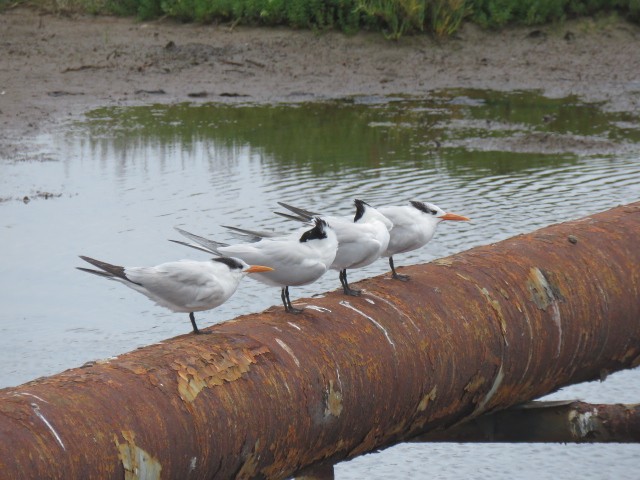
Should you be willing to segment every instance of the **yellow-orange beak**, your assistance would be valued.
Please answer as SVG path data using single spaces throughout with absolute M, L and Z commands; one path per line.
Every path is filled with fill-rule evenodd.
M 255 273 L 262 272 L 273 271 L 274 269 L 270 267 L 258 265 L 251 265 L 249 269 L 246 270 L 247 273 Z
M 462 221 L 469 221 L 470 219 L 464 216 L 459 215 L 454 213 L 446 213 L 445 215 L 441 217 L 443 220 Z

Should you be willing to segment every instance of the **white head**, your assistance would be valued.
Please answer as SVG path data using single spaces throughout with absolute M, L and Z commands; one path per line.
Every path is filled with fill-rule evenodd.
M 389 232 L 393 227 L 393 223 L 385 216 L 376 209 L 365 202 L 361 200 L 357 199 L 353 201 L 356 207 L 356 213 L 354 217 L 354 223 L 363 222 L 368 222 L 376 220 L 382 222 L 386 227 Z

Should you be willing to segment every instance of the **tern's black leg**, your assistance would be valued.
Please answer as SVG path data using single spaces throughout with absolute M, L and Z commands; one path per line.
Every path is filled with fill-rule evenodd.
M 285 310 L 287 313 L 291 313 L 296 314 L 300 313 L 304 310 L 293 307 L 290 300 L 288 286 L 287 286 L 283 288 L 282 289 L 281 296 Z
M 361 295 L 361 291 L 356 289 L 351 289 L 349 286 L 347 278 L 347 271 L 348 270 L 344 269 L 340 271 L 339 278 L 341 283 L 343 287 L 344 294 L 346 295 L 353 296 L 359 296 Z
M 392 278 L 398 280 L 403 281 L 407 281 L 411 278 L 410 277 L 409 275 L 399 274 L 396 271 L 394 265 L 393 258 L 391 255 L 389 258 L 389 264 L 391 268 L 392 272 Z
M 207 332 L 199 330 L 196 324 L 195 317 L 193 312 L 189 312 L 189 317 L 193 327 L 193 333 L 196 334 L 208 334 L 212 332 L 206 331 Z

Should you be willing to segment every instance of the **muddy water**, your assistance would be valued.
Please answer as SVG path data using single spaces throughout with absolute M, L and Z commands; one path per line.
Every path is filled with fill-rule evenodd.
M 421 99 L 362 97 L 333 102 L 286 105 L 186 105 L 103 109 L 91 112 L 85 122 L 36 140 L 40 150 L 31 152 L 31 161 L 1 158 L 0 205 L 2 262 L 0 280 L 0 387 L 14 385 L 100 358 L 116 355 L 191 330 L 186 316 L 162 310 L 131 290 L 75 270 L 79 253 L 124 265 L 142 265 L 183 258 L 203 259 L 203 255 L 168 242 L 177 226 L 223 241 L 239 241 L 220 225 L 286 230 L 292 226 L 273 214 L 279 200 L 336 214 L 349 214 L 353 198 L 361 198 L 374 205 L 395 204 L 418 198 L 473 218 L 472 223 L 441 225 L 434 240 L 424 249 L 396 257 L 396 265 L 422 262 L 640 199 L 640 124 L 634 115 L 604 112 L 599 105 L 581 103 L 577 98 L 549 99 L 532 92 L 445 91 Z M 484 445 L 403 445 L 337 466 L 338 478 L 636 478 L 640 457 L 639 447 Z M 639 371 L 617 373 L 603 383 L 574 386 L 554 394 L 553 398 L 581 398 L 588 401 L 637 403 L 640 393 Z M 247 279 L 233 298 L 217 310 L 198 314 L 200 327 L 279 304 L 279 291 Z M 292 289 L 292 300 L 339 287 L 337 276 L 332 271 L 314 285 Z M 349 274 L 353 281 L 388 271 L 386 261 Z

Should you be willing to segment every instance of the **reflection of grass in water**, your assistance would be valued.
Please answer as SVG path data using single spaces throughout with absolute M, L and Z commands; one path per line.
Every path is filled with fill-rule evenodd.
M 489 92 L 485 90 L 463 89 L 454 89 L 441 92 L 441 99 L 452 104 L 452 112 L 460 117 L 488 122 L 495 121 L 524 126 L 530 130 L 560 133 L 568 133 L 578 135 L 604 135 L 611 139 L 625 138 L 635 141 L 640 141 L 640 128 L 620 128 L 616 124 L 638 122 L 638 117 L 626 112 L 619 113 L 602 111 L 600 103 L 582 103 L 576 95 L 562 98 L 548 98 L 535 91 Z
M 345 167 L 366 168 L 378 165 L 387 159 L 416 157 L 411 151 L 412 138 L 415 134 L 416 116 L 409 108 L 404 111 L 384 107 L 340 102 L 269 106 L 189 105 L 142 107 L 134 107 L 123 109 L 103 109 L 92 112 L 88 124 L 91 134 L 100 137 L 111 136 L 119 142 L 146 141 L 150 144 L 179 144 L 185 148 L 197 141 L 213 141 L 219 146 L 230 148 L 249 146 L 266 161 L 275 161 L 282 165 L 306 165 L 317 171 L 331 171 Z
M 575 97 L 548 99 L 535 92 L 496 92 L 477 90 L 448 90 L 422 99 L 395 97 L 391 99 L 360 97 L 328 102 L 269 105 L 188 104 L 99 109 L 89 114 L 87 124 L 80 126 L 89 130 L 92 142 L 102 142 L 135 157 L 135 150 L 179 145 L 182 152 L 188 152 L 198 143 L 214 143 L 209 148 L 216 152 L 226 149 L 232 152 L 241 147 L 247 147 L 263 161 L 286 170 L 303 167 L 318 173 L 338 172 L 347 169 L 369 169 L 392 165 L 432 168 L 438 164 L 454 173 L 474 171 L 479 174 L 522 171 L 578 161 L 578 155 L 548 155 L 505 152 L 481 152 L 459 148 L 437 148 L 446 140 L 509 136 L 526 132 L 541 132 L 594 136 L 616 141 L 640 142 L 640 130 L 637 126 L 637 118 L 629 114 L 603 112 L 597 104 L 581 104 Z
M 488 175 L 505 176 L 524 173 L 535 170 L 554 169 L 561 166 L 575 164 L 580 160 L 576 155 L 568 154 L 563 155 L 521 152 L 493 151 L 477 151 L 471 152 L 462 148 L 451 148 L 442 150 L 441 159 L 442 164 L 452 176 L 463 177 L 480 178 Z

